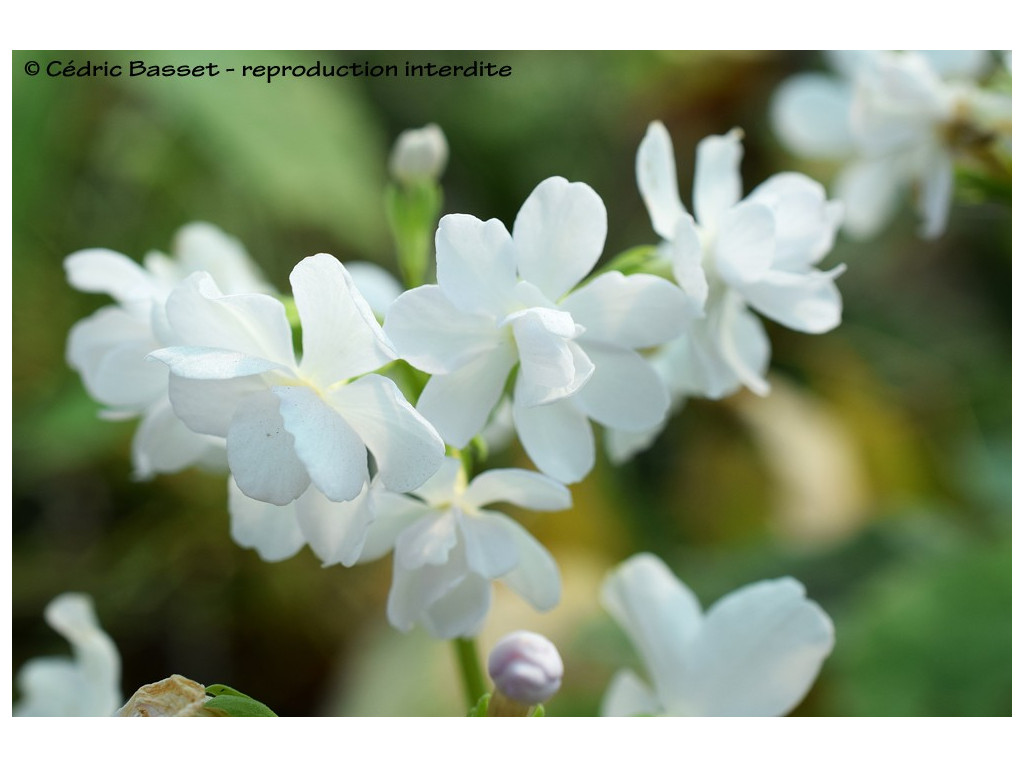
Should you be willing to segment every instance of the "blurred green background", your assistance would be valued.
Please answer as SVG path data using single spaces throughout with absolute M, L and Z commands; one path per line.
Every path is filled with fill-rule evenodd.
M 264 701 L 280 714 L 459 714 L 463 708 L 447 644 L 390 630 L 384 617 L 391 562 L 325 570 L 307 549 L 285 563 L 267 564 L 229 539 L 225 478 L 193 471 L 140 484 L 131 480 L 129 448 L 134 422 L 103 422 L 63 355 L 69 327 L 108 301 L 72 290 L 63 278 L 62 259 L 77 249 L 102 245 L 139 259 L 150 249 L 167 250 L 176 228 L 192 220 L 207 220 L 239 238 L 279 289 L 297 260 L 319 251 L 396 268 L 382 207 L 387 151 L 399 131 L 436 121 L 451 143 L 444 210 L 511 222 L 534 185 L 553 174 L 588 183 L 603 197 L 610 216 L 605 257 L 655 239 L 634 181 L 634 154 L 649 121 L 664 120 L 675 141 L 683 199 L 688 203 L 696 141 L 739 125 L 745 130 L 745 190 L 781 170 L 801 170 L 826 179 L 828 168 L 804 165 L 781 150 L 766 121 L 771 94 L 787 74 L 823 66 L 815 53 L 399 53 L 310 51 L 299 53 L 14 52 L 13 68 L 13 666 L 68 647 L 41 619 L 44 604 L 64 590 L 89 592 L 124 659 L 124 694 L 176 672 L 205 683 L 225 682 Z M 552 715 L 594 714 L 613 671 L 633 658 L 624 637 L 596 603 L 604 571 L 638 550 L 658 553 L 706 603 L 751 581 L 791 573 L 836 621 L 837 646 L 798 715 L 1010 715 L 1011 702 L 1011 288 L 1011 232 L 1009 207 L 973 202 L 955 207 L 948 233 L 935 243 L 918 240 L 909 208 L 879 240 L 864 244 L 841 240 L 825 265 L 843 263 L 844 323 L 826 336 L 806 336 L 767 322 L 773 350 L 772 396 L 689 401 L 652 449 L 624 468 L 600 465 L 574 492 L 574 508 L 558 515 L 516 515 L 555 555 L 564 571 L 564 603 L 542 617 L 499 588 L 480 650 L 513 627 L 543 631 L 558 642 L 568 665 L 564 690 L 548 707 Z M 28 77 L 26 61 L 123 62 L 141 58 L 150 63 L 350 63 L 468 63 L 477 58 L 513 66 L 510 78 L 446 79 L 189 79 Z M 492 457 L 492 466 L 530 463 L 515 450 Z

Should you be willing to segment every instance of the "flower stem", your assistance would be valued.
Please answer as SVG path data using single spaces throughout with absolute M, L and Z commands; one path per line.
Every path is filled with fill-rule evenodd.
M 469 638 L 455 638 L 453 642 L 462 680 L 468 708 L 474 707 L 481 697 L 487 692 L 487 688 L 477 652 L 475 639 Z

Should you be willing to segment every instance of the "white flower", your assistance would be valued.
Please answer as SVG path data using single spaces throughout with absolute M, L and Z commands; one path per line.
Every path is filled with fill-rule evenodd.
M 601 594 L 602 604 L 626 632 L 645 666 L 650 685 L 630 671 L 620 671 L 609 686 L 601 708 L 604 716 L 653 715 L 686 716 L 777 716 L 786 714 L 804 698 L 834 644 L 834 630 L 830 619 L 817 604 L 807 599 L 802 585 L 790 577 L 758 582 L 737 590 L 718 601 L 704 615 L 695 596 L 658 558 L 647 553 L 633 556 L 605 578 Z
M 617 272 L 605 273 L 572 292 L 599 259 L 606 235 L 606 211 L 600 198 L 589 186 L 556 177 L 543 181 L 524 202 L 510 234 L 499 220 L 481 221 L 469 215 L 447 215 L 441 220 L 436 238 L 438 284 L 409 290 L 395 301 L 386 316 L 385 329 L 406 361 L 432 375 L 417 405 L 449 444 L 461 448 L 480 432 L 504 390 L 509 373 L 519 363 L 513 391 L 513 418 L 521 443 L 539 470 L 566 483 L 580 480 L 594 465 L 594 447 L 589 418 L 608 426 L 639 430 L 661 423 L 668 408 L 668 392 L 652 368 L 636 350 L 662 343 L 678 335 L 686 310 L 684 296 L 669 282 L 647 274 L 625 277 Z
M 844 231 L 856 238 L 870 238 L 879 232 L 897 211 L 902 196 L 913 187 L 922 238 L 936 238 L 944 232 L 954 187 L 954 161 L 959 142 L 1010 120 L 1010 97 L 982 92 L 976 85 L 977 78 L 991 67 L 988 51 L 956 51 L 850 51 L 832 54 L 830 60 L 841 76 L 812 73 L 797 75 L 783 83 L 775 97 L 771 114 L 778 136 L 796 154 L 847 161 L 836 182 L 836 194 L 846 204 Z
M 444 171 L 449 153 L 447 141 L 441 128 L 435 124 L 431 123 L 419 129 L 412 129 L 402 132 L 396 141 L 390 157 L 389 165 L 392 177 L 405 184 L 414 184 L 424 181 L 436 182 Z
M 524 704 L 535 704 L 544 702 L 551 698 L 560 688 L 564 671 L 562 659 L 555 645 L 548 638 L 533 632 L 519 630 L 503 637 L 494 647 L 488 657 L 488 673 L 499 692 L 509 699 Z
M 695 218 L 688 214 L 679 197 L 671 139 L 663 124 L 653 122 L 639 148 L 636 163 L 637 182 L 656 233 L 665 239 L 660 249 L 671 263 L 673 274 L 694 308 L 682 337 L 667 345 L 658 366 L 676 397 L 693 393 L 712 398 L 724 397 L 743 385 L 763 396 L 769 389 L 764 377 L 771 348 L 761 323 L 748 307 L 792 329 L 810 333 L 824 333 L 840 323 L 841 298 L 833 280 L 846 269 L 842 265 L 825 273 L 815 268 L 832 247 L 841 214 L 841 204 L 827 201 L 822 186 L 802 174 L 782 173 L 769 178 L 742 201 L 742 182 L 739 170 L 742 151 L 740 131 L 705 138 L 698 144 L 693 199 Z
M 48 624 L 68 640 L 72 648 L 73 658 L 39 658 L 31 660 L 22 667 L 17 679 L 23 697 L 14 707 L 14 715 L 23 716 L 112 716 L 123 700 L 120 688 L 121 661 L 115 644 L 99 625 L 91 599 L 85 594 L 65 593 L 52 600 L 45 610 L 45 617 Z
M 110 409 L 101 414 L 108 418 L 143 417 L 133 441 L 132 454 L 135 476 L 143 480 L 157 473 L 173 473 L 191 465 L 223 467 L 223 441 L 190 431 L 174 416 L 167 398 L 167 371 L 145 359 L 149 352 L 175 342 L 163 315 L 163 306 L 174 285 L 196 269 L 213 273 L 228 292 L 267 292 L 271 291 L 240 244 L 210 224 L 194 223 L 181 227 L 175 238 L 172 258 L 154 251 L 146 256 L 142 267 L 123 254 L 105 249 L 88 249 L 71 254 L 64 262 L 68 280 L 79 291 L 107 293 L 117 302 L 76 323 L 70 331 L 66 354 L 69 365 L 79 372 L 90 396 Z
M 361 561 L 373 560 L 394 548 L 394 572 L 387 610 L 390 624 L 404 632 L 419 624 L 437 639 L 476 636 L 491 605 L 491 582 L 499 579 L 539 611 L 552 609 L 560 598 L 560 577 L 554 559 L 522 526 L 503 514 L 485 509 L 490 503 L 505 502 L 533 510 L 552 511 L 570 507 L 571 497 L 565 486 L 538 473 L 517 469 L 500 469 L 483 472 L 467 484 L 461 462 L 446 457 L 437 473 L 414 493 L 417 500 L 381 491 L 376 500 L 376 518 L 368 533 Z
M 246 496 L 283 506 L 300 497 L 312 483 L 331 501 L 351 501 L 369 482 L 367 449 L 373 454 L 382 482 L 398 492 L 417 487 L 437 469 L 445 447 L 433 428 L 411 407 L 390 379 L 370 373 L 394 358 L 393 350 L 344 267 L 333 256 L 321 254 L 302 260 L 289 276 L 302 328 L 302 360 L 297 362 L 284 306 L 274 298 L 257 294 L 223 295 L 207 273 L 192 274 L 171 294 L 166 305 L 167 321 L 181 345 L 158 350 L 151 355 L 171 368 L 170 399 L 176 414 L 194 431 L 227 438 L 227 461 L 238 486 Z

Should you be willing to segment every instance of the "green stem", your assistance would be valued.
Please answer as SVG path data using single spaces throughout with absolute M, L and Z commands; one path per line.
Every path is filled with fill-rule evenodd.
M 458 663 L 460 670 L 468 708 L 473 708 L 483 695 L 488 691 L 477 652 L 475 639 L 469 638 L 455 638 L 453 642 Z

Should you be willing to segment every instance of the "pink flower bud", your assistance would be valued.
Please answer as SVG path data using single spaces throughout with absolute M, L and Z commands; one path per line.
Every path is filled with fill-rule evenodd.
M 506 636 L 498 642 L 491 652 L 488 661 L 488 671 L 497 688 L 505 697 L 526 704 L 537 704 L 550 699 L 560 687 L 564 669 L 562 660 L 555 645 L 542 635 L 527 631 L 516 631 Z

